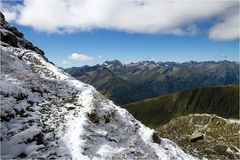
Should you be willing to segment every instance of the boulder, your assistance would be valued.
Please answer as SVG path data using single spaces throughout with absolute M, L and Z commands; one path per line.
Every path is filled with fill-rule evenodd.
M 14 47 L 18 47 L 18 40 L 15 35 L 10 32 L 3 32 L 1 31 L 0 33 L 1 41 L 6 43 L 9 44 Z
M 161 143 L 161 139 L 157 132 L 154 132 L 152 136 L 153 142 L 159 144 Z
M 197 131 L 196 131 L 193 133 L 192 134 L 190 137 L 190 141 L 193 142 L 195 142 L 199 140 L 204 138 L 204 137 L 203 133 L 201 133 Z

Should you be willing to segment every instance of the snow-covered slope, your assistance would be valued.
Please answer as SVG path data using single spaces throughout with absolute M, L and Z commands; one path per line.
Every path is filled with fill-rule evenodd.
M 169 140 L 159 137 L 153 130 L 148 128 L 133 118 L 131 114 L 115 105 L 99 93 L 91 86 L 76 80 L 52 64 L 48 62 L 44 56 L 34 51 L 23 48 L 16 48 L 6 43 L 1 42 L 0 50 L 1 54 L 1 89 L 0 93 L 1 99 L 1 158 L 58 158 L 87 159 L 133 159 L 137 158 L 154 159 L 192 159 L 192 157 L 184 152 L 174 143 Z

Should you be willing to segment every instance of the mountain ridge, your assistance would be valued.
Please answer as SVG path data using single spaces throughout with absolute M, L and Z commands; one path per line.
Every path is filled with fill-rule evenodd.
M 117 60 L 112 61 L 106 61 L 101 65 L 78 67 L 65 69 L 65 71 L 74 77 L 84 82 L 92 85 L 103 94 L 116 103 L 122 105 L 137 101 L 162 95 L 199 87 L 204 87 L 214 85 L 220 85 L 239 84 L 239 62 L 223 61 L 216 62 L 212 61 L 196 62 L 191 61 L 182 63 L 169 62 L 165 62 L 143 61 L 134 63 L 124 64 Z M 116 79 L 126 81 L 124 82 L 119 82 L 116 86 Z M 111 77 L 111 73 L 117 75 L 113 78 Z M 112 72 L 109 73 L 104 72 L 105 69 Z M 127 97 L 124 95 L 130 95 Z
M 142 101 L 132 103 L 122 106 L 122 107 L 127 109 L 135 118 L 139 120 L 146 125 L 156 127 L 169 121 L 173 118 L 190 114 L 197 113 L 203 113 L 216 114 L 219 116 L 226 118 L 239 118 L 238 110 L 239 102 L 239 85 L 229 85 L 227 86 L 216 86 L 201 88 L 195 88 L 197 89 L 183 91 L 154 98 L 146 99 Z

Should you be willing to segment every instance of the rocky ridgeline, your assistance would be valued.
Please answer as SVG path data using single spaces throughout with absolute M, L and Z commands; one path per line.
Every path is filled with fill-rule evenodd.
M 239 137 L 240 121 L 238 120 L 225 119 L 215 115 L 205 114 L 189 114 L 191 115 L 174 118 L 168 123 L 158 128 L 157 130 L 161 137 L 165 137 L 175 141 L 178 145 L 182 147 L 185 152 L 189 153 L 198 157 L 204 157 L 210 159 L 240 159 L 239 141 Z
M 23 34 L 16 29 L 16 28 L 9 25 L 5 20 L 5 18 L 1 11 L 0 13 L 1 19 L 0 29 L 0 33 L 1 41 L 2 42 L 9 44 L 14 47 L 18 47 L 28 49 L 36 52 L 42 55 L 44 55 L 44 52 L 40 49 L 32 44 L 32 43 L 25 39 Z

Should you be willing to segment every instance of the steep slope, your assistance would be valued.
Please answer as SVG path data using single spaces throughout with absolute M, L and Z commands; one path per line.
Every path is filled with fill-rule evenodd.
M 216 62 L 212 61 L 200 62 L 189 62 L 183 63 L 165 62 L 143 61 L 135 63 L 123 64 L 116 60 L 114 61 L 107 61 L 100 65 L 68 68 L 64 70 L 69 73 L 69 74 L 86 83 L 93 85 L 99 91 L 118 104 L 125 104 L 163 95 L 179 91 L 214 85 L 218 85 L 239 84 L 239 62 L 222 61 Z M 98 76 L 103 74 L 105 76 Z M 114 74 L 114 77 L 111 75 Z
M 191 115 L 174 118 L 170 122 L 158 128 L 157 130 L 162 137 L 168 138 L 176 142 L 180 146 L 182 147 L 184 151 L 192 154 L 199 157 L 205 157 L 211 159 L 240 159 L 239 141 L 239 137 L 240 121 L 231 119 L 225 119 L 215 115 L 203 114 L 189 114 Z M 190 140 L 194 132 L 199 133 L 203 135 L 202 139 L 195 142 L 191 142 Z
M 151 89 L 144 87 L 144 85 L 135 84 L 135 82 L 125 80 L 120 77 L 115 73 L 114 72 L 115 70 L 111 71 L 107 66 L 106 64 L 102 64 L 107 67 L 102 67 L 99 65 L 90 68 L 86 66 L 81 69 L 74 67 L 70 69 L 66 69 L 68 73 L 75 77 L 76 76 L 80 80 L 88 84 L 92 84 L 99 91 L 104 95 L 109 98 L 115 103 L 119 104 L 123 104 L 128 103 L 132 101 L 136 101 L 140 99 L 151 98 L 149 97 L 158 96 Z M 88 73 L 86 76 L 84 71 L 82 71 L 86 69 Z M 112 65 L 116 65 L 115 63 L 119 63 L 121 62 L 116 62 L 112 64 Z M 128 96 L 125 95 L 130 95 Z
M 201 88 L 180 92 L 146 100 L 134 103 L 128 104 L 122 107 L 127 109 L 130 113 L 132 113 L 135 118 L 139 120 L 146 125 L 154 127 L 167 122 L 171 119 L 178 116 L 185 115 L 192 113 L 207 113 L 216 114 L 223 117 L 228 118 L 232 117 L 237 119 L 239 115 L 238 109 L 239 111 L 239 85 L 234 85 L 232 86 L 221 86 Z
M 133 118 L 131 114 L 115 105 L 100 94 L 91 86 L 83 83 L 73 78 L 52 64 L 48 62 L 42 54 L 21 45 L 17 47 L 6 41 L 1 41 L 0 49 L 1 61 L 1 95 L 1 158 L 5 159 L 18 158 L 38 158 L 47 159 L 51 158 L 64 159 L 68 158 L 73 159 L 134 159 L 138 158 L 151 159 L 192 159 L 192 157 L 183 152 L 178 146 L 171 141 L 163 138 L 160 138 L 154 130 L 148 128 Z M 1 16 L 1 22 L 6 23 L 3 16 Z M 12 35 L 17 36 L 15 33 L 8 30 Z M 1 35 L 5 33 L 8 28 L 3 28 L 5 29 Z

